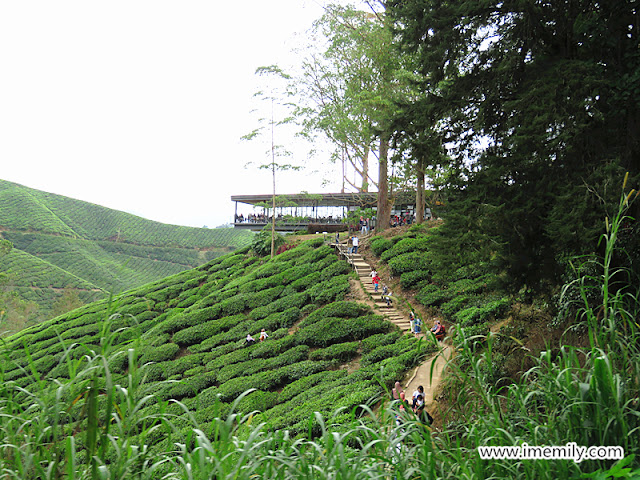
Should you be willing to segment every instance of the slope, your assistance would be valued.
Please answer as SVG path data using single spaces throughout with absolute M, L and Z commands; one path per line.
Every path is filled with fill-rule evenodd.
M 84 352 L 100 352 L 106 344 L 103 330 L 114 344 L 106 352 L 113 381 L 125 385 L 131 371 L 141 369 L 145 378 L 145 391 L 157 399 L 145 405 L 140 414 L 148 418 L 166 408 L 180 417 L 175 421 L 186 430 L 189 422 L 180 406 L 161 402 L 178 399 L 205 427 L 221 412 L 228 412 L 235 399 L 251 387 L 256 390 L 242 398 L 236 407 L 241 412 L 262 411 L 259 421 L 266 421 L 272 429 L 289 428 L 293 434 L 307 432 L 314 411 L 327 415 L 339 407 L 350 409 L 375 400 L 427 353 L 422 342 L 402 332 L 382 316 L 373 314 L 370 307 L 344 300 L 349 291 L 349 279 L 354 276 L 348 264 L 337 257 L 333 249 L 318 241 L 309 241 L 270 260 L 264 260 L 247 254 L 245 250 L 219 258 L 205 265 L 130 291 L 117 297 L 112 310 L 105 301 L 100 301 L 25 330 L 6 341 L 4 381 L 29 389 L 35 386 L 34 375 L 23 368 L 30 362 L 23 346 L 27 345 L 36 372 L 51 384 L 72 385 L 76 381 L 68 362 L 85 363 Z M 269 333 L 268 340 L 251 345 L 244 344 L 247 333 L 256 336 L 263 328 Z M 82 415 L 83 401 L 68 406 L 75 416 Z M 134 344 L 141 357 L 129 357 Z M 311 430 L 319 434 L 320 424 L 311 422 Z M 117 313 L 109 323 L 104 321 L 113 310 Z
M 88 299 L 83 290 L 123 291 L 191 268 L 249 243 L 252 234 L 231 229 L 212 229 L 185 227 L 163 224 L 74 199 L 44 192 L 6 181 L 0 180 L 0 237 L 13 242 L 14 249 L 45 261 L 44 271 L 48 275 L 34 275 L 35 270 L 27 266 L 21 269 L 14 263 L 25 256 L 12 258 L 12 274 L 4 283 L 4 290 L 13 288 L 21 299 L 36 302 L 38 308 L 33 310 L 27 322 L 39 321 L 51 316 L 51 307 L 61 294 L 55 288 L 71 288 L 84 301 L 97 299 L 95 293 Z M 79 288 L 71 278 L 77 278 L 91 285 L 90 289 Z M 50 266 L 58 266 L 59 279 L 52 278 Z M 0 260 L 0 272 L 6 272 L 8 259 Z M 24 288 L 25 284 L 39 291 L 37 295 Z M 10 316 L 12 310 L 4 305 Z

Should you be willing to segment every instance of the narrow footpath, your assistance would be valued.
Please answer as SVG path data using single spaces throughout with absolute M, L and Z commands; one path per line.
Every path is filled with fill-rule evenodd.
M 401 384 L 409 399 L 418 386 L 423 386 L 425 394 L 425 405 L 428 412 L 437 419 L 441 417 L 438 406 L 437 398 L 447 363 L 451 359 L 452 349 L 446 340 L 439 343 L 440 350 L 427 358 L 413 370 L 407 379 L 400 379 Z M 358 275 L 362 287 L 366 293 L 370 295 L 375 305 L 376 309 L 404 332 L 410 332 L 410 320 L 402 311 L 396 308 L 397 296 L 392 306 L 388 307 L 382 297 L 382 283 L 380 284 L 379 291 L 375 292 L 371 276 L 372 268 L 359 253 L 348 253 L 347 245 L 342 243 L 336 244 L 332 244 L 352 266 Z M 424 332 L 419 335 L 424 337 Z

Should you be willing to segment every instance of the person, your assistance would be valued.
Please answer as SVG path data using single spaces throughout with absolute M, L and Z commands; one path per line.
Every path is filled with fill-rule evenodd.
M 424 401 L 424 389 L 422 385 L 421 385 L 417 387 L 417 389 L 413 392 L 412 397 L 412 408 L 415 410 L 418 403 L 418 399 L 419 395 Z
M 378 291 L 380 279 L 380 278 L 375 271 L 374 273 L 376 273 L 374 277 L 373 275 L 372 282 L 374 286 L 374 292 L 377 293 Z
M 336 244 L 340 243 L 340 233 L 338 232 L 336 232 L 335 237 L 335 242 Z
M 261 330 L 259 338 L 260 342 L 261 342 L 267 339 L 268 338 L 268 334 L 266 332 L 264 328 Z
M 359 224 L 360 228 L 360 233 L 364 235 L 366 234 L 366 221 L 362 215 L 360 218 Z
M 249 334 L 247 334 L 246 341 L 246 345 L 251 345 L 255 343 L 255 339 Z
M 370 274 L 370 275 L 372 278 L 376 276 L 377 275 L 377 271 L 374 269 L 373 268 Z
M 358 236 L 354 235 L 352 240 L 353 248 L 352 253 L 357 254 L 358 250 L 359 242 Z
M 392 292 L 388 290 L 389 289 L 385 286 L 384 285 L 382 297 L 385 300 L 387 307 L 391 308 L 392 306 Z
M 446 332 L 445 328 L 438 319 L 435 323 L 431 330 L 434 334 L 437 340 L 442 340 Z
M 348 250 L 347 248 L 348 254 L 351 254 L 353 251 L 353 237 L 349 237 L 347 241 Z
M 415 333 L 415 317 L 413 313 L 411 312 L 409 316 L 410 320 L 410 329 L 411 333 Z
M 433 418 L 426 409 L 424 403 L 424 402 L 420 406 L 415 409 L 415 413 L 417 417 L 419 422 L 425 425 L 430 425 L 432 424 L 434 420 Z
M 418 317 L 415 318 L 414 327 L 414 333 L 416 338 L 418 337 L 421 332 L 421 326 L 422 322 L 420 318 Z

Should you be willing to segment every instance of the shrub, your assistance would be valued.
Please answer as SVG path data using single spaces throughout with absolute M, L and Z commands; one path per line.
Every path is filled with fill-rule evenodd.
M 352 270 L 351 266 L 345 261 L 335 261 L 323 269 L 321 273 L 321 277 L 326 279 L 331 278 L 336 276 L 350 273 Z
M 401 286 L 406 289 L 412 288 L 419 284 L 420 282 L 427 281 L 431 278 L 431 274 L 429 270 L 413 270 L 401 274 Z
M 337 301 L 342 301 L 346 293 L 350 290 L 350 286 L 347 274 L 332 278 L 329 282 L 324 282 L 313 287 L 307 291 L 311 300 L 315 303 L 326 304 Z
M 240 314 L 217 319 L 215 319 L 201 324 L 186 328 L 173 334 L 173 341 L 182 346 L 188 346 L 197 344 L 215 335 L 229 330 L 245 320 L 244 315 Z
M 323 319 L 310 325 L 300 329 L 295 335 L 298 343 L 302 343 L 311 346 L 325 347 L 332 344 L 363 339 L 373 334 L 387 332 L 392 325 L 381 316 L 373 315 L 363 317 L 346 319 L 332 317 Z
M 166 372 L 167 376 L 171 376 L 184 373 L 189 370 L 202 365 L 204 354 L 196 354 L 186 355 L 175 360 L 171 362 L 166 362 L 166 364 L 163 364 Z
M 447 318 L 452 319 L 456 313 L 465 307 L 469 305 L 471 297 L 467 295 L 460 295 L 453 298 L 449 301 L 442 304 L 440 312 Z
M 246 414 L 255 411 L 263 412 L 271 408 L 277 404 L 278 400 L 278 394 L 275 392 L 267 392 L 260 390 L 256 390 L 243 397 L 238 403 L 235 411 Z
M 504 298 L 483 304 L 483 306 L 472 306 L 458 312 L 454 315 L 454 319 L 462 326 L 469 326 L 485 322 L 492 319 L 501 314 L 510 306 L 509 299 Z
M 252 319 L 257 320 L 262 319 L 273 313 L 280 312 L 293 307 L 301 308 L 309 300 L 309 295 L 305 292 L 300 292 L 300 293 L 276 300 L 268 305 L 260 307 L 258 307 L 251 311 L 250 316 Z
M 444 288 L 438 285 L 433 284 L 429 284 L 422 288 L 419 293 L 415 297 L 416 301 L 426 306 L 438 306 L 451 298 L 451 292 Z
M 381 237 L 374 237 L 370 243 L 370 247 L 373 252 L 376 256 L 380 257 L 382 253 L 392 247 L 393 243 L 389 239 Z
M 174 359 L 180 348 L 177 344 L 173 343 L 167 343 L 148 350 L 142 355 L 141 360 L 142 363 L 155 362 L 157 363 L 165 361 Z
M 324 306 L 314 311 L 301 323 L 300 328 L 316 322 L 324 318 L 332 317 L 349 318 L 353 318 L 362 316 L 371 313 L 371 308 L 367 305 L 344 301 L 339 301 Z
M 357 355 L 358 351 L 359 342 L 351 342 L 335 344 L 328 347 L 311 352 L 309 355 L 309 360 L 318 360 L 337 361 L 342 363 L 350 360 Z
M 333 248 L 327 245 L 325 245 L 310 251 L 296 260 L 296 265 L 309 264 L 315 264 L 329 255 L 335 254 Z
M 395 276 L 400 275 L 405 272 L 416 270 L 428 270 L 430 262 L 429 262 L 427 254 L 423 252 L 409 252 L 391 258 L 388 262 L 391 274 Z
M 383 333 L 375 334 L 363 339 L 361 342 L 361 346 L 363 354 L 370 352 L 376 348 L 380 346 L 388 345 L 392 344 L 398 340 L 402 335 L 402 334 L 399 330 L 395 330 L 385 334 Z
M 280 394 L 280 402 L 286 402 L 301 394 L 309 392 L 314 386 L 322 384 L 327 385 L 335 380 L 348 376 L 347 370 L 327 371 L 325 370 L 296 380 L 285 386 Z M 311 392 L 312 395 L 317 395 L 317 392 Z M 304 399 L 301 400 L 303 403 Z
M 398 356 L 407 351 L 407 344 L 397 343 L 380 346 L 363 356 L 360 363 L 364 366 L 376 364 L 386 359 Z
M 294 281 L 290 285 L 290 287 L 298 291 L 306 290 L 308 288 L 318 283 L 322 280 L 322 276 L 320 272 L 314 272 L 305 276 Z

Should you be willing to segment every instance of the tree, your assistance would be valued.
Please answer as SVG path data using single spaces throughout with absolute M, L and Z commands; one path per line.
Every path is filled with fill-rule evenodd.
M 320 52 L 311 51 L 303 62 L 303 73 L 296 83 L 298 89 L 306 93 L 300 97 L 308 100 L 297 111 L 308 134 L 319 130 L 336 146 L 336 158 L 345 152 L 363 180 L 359 191 L 368 191 L 369 179 L 368 156 L 377 149 L 378 169 L 378 186 L 377 229 L 385 228 L 395 197 L 389 181 L 389 152 L 392 133 L 392 118 L 398 99 L 406 94 L 406 84 L 398 80 L 402 62 L 393 47 L 393 39 L 382 3 L 366 2 L 367 11 L 333 4 L 325 8 L 325 14 L 314 24 L 315 45 L 320 44 Z M 326 39 L 326 43 L 319 44 L 318 35 Z M 354 157 L 360 159 L 360 164 L 355 163 Z
M 481 215 L 484 220 L 467 226 L 481 233 L 493 258 L 511 267 L 511 274 L 524 282 L 558 273 L 558 257 L 591 249 L 600 232 L 601 220 L 616 203 L 614 188 L 628 169 L 637 179 L 640 153 L 637 131 L 640 126 L 640 92 L 637 87 L 640 76 L 637 6 L 618 0 L 594 3 L 586 0 L 461 2 L 426 0 L 390 0 L 387 4 L 402 48 L 417 56 L 423 94 L 413 104 L 429 114 L 399 120 L 411 136 L 437 127 L 448 146 L 453 175 L 449 177 L 450 198 L 459 200 L 449 207 L 462 215 Z
M 269 129 L 271 141 L 270 148 L 270 162 L 259 165 L 258 169 L 267 169 L 271 171 L 272 175 L 271 242 L 271 257 L 275 257 L 276 247 L 276 231 L 275 227 L 276 217 L 276 171 L 298 170 L 302 167 L 296 165 L 279 163 L 275 159 L 286 156 L 290 156 L 290 152 L 281 145 L 276 145 L 275 140 L 275 129 L 276 125 L 285 125 L 292 121 L 291 117 L 287 115 L 276 124 L 275 119 L 274 109 L 276 101 L 284 108 L 291 108 L 292 104 L 281 99 L 292 96 L 292 92 L 286 88 L 286 82 L 284 90 L 278 91 L 278 84 L 284 81 L 290 80 L 290 76 L 281 70 L 278 66 L 272 65 L 273 66 L 260 67 L 256 70 L 256 74 L 268 77 L 271 83 L 268 94 L 261 92 L 257 92 L 254 96 L 270 102 L 271 110 L 269 125 Z M 241 138 L 244 140 L 250 140 L 259 137 L 265 126 L 261 126 Z M 265 119 L 261 118 L 258 123 L 264 123 Z

